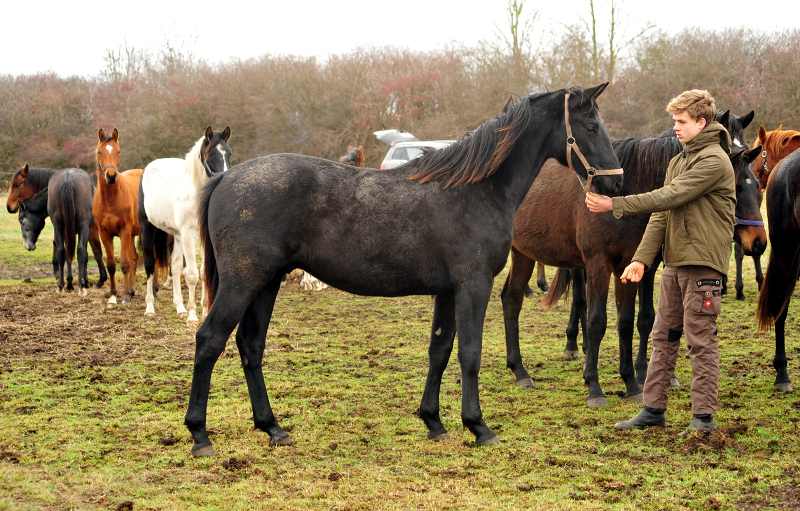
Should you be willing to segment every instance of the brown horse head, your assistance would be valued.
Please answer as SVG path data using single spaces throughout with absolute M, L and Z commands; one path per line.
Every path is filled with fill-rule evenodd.
M 346 155 L 342 156 L 339 160 L 339 162 L 348 164 L 357 167 L 365 167 L 365 163 L 366 163 L 363 151 L 363 146 L 358 146 L 357 149 L 354 145 L 349 145 Z
M 761 155 L 762 146 L 758 145 L 752 149 L 739 151 L 728 155 L 734 169 L 736 184 L 736 196 L 737 200 L 735 213 L 736 219 L 734 230 L 734 240 L 740 244 L 745 255 L 756 256 L 763 254 L 767 244 L 767 236 L 764 222 L 760 210 L 759 186 L 751 167 L 752 162 Z
M 754 173 L 759 182 L 759 191 L 762 191 L 766 186 L 771 172 L 780 160 L 787 156 L 800 147 L 800 132 L 792 130 L 782 130 L 782 124 L 778 129 L 773 131 L 767 132 L 763 126 L 759 126 L 758 135 L 754 145 L 762 145 L 762 151 L 753 162 Z
M 208 126 L 205 131 L 204 137 L 200 151 L 200 158 L 207 176 L 212 177 L 217 174 L 224 172 L 230 169 L 230 157 L 232 152 L 227 143 L 231 135 L 231 131 L 230 127 L 226 127 L 222 132 L 213 132 L 212 127 Z
M 30 187 L 27 181 L 27 177 L 29 170 L 27 163 L 23 168 L 17 170 L 12 179 L 9 188 L 7 203 L 7 211 L 10 213 L 16 213 L 19 209 L 19 202 L 26 200 L 35 195 L 35 191 L 31 193 Z
M 98 135 L 99 142 L 97 147 L 96 156 L 98 179 L 102 177 L 107 184 L 111 185 L 115 184 L 119 172 L 120 160 L 119 134 L 116 127 L 110 135 L 106 135 L 103 129 L 100 129 Z

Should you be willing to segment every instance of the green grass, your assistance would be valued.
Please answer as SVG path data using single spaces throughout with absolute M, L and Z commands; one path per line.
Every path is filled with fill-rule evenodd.
M 621 400 L 614 310 L 609 308 L 610 321 L 600 354 L 600 381 L 609 398 L 606 409 L 587 409 L 580 363 L 561 360 L 568 306 L 545 312 L 535 299 L 526 301 L 520 323 L 523 356 L 538 388 L 519 389 L 505 366 L 505 344 L 499 294 L 506 272 L 497 277 L 486 320 L 480 390 L 484 417 L 503 443 L 491 448 L 472 448 L 473 435 L 461 429 L 459 371 L 455 352 L 442 384 L 441 416 L 454 441 L 442 444 L 426 441 L 424 425 L 415 415 L 425 382 L 432 299 L 426 296 L 390 299 L 357 297 L 332 289 L 314 294 L 287 287 L 280 292 L 267 341 L 264 372 L 273 408 L 295 443 L 289 448 L 269 448 L 267 434 L 253 430 L 249 400 L 233 340 L 214 370 L 207 422 L 218 456 L 199 460 L 190 456 L 191 438 L 183 425 L 192 370 L 195 330 L 176 317 L 166 292 L 158 299 L 156 319 L 144 318 L 142 275 L 131 307 L 105 310 L 104 291 L 92 291 L 87 299 L 54 295 L 52 280 L 0 284 L 0 509 L 115 509 L 128 500 L 138 509 L 758 509 L 796 506 L 800 495 L 798 468 L 800 397 L 773 392 L 773 334 L 757 332 L 753 323 L 757 293 L 750 259 L 746 260 L 746 302 L 725 298 L 719 322 L 721 360 L 719 426 L 728 430 L 711 436 L 677 437 L 692 417 L 689 396 L 690 366 L 683 350 L 676 370 L 683 386 L 671 392 L 666 429 L 616 433 L 612 423 L 631 417 L 641 407 Z M 787 323 L 791 376 L 800 378 L 794 341 L 798 312 L 794 304 Z M 1 215 L 0 232 L 13 232 L 15 216 Z M 36 264 L 49 265 L 49 253 L 38 250 L 25 256 L 38 257 Z M 0 243 L 4 254 L 10 242 L 3 238 Z

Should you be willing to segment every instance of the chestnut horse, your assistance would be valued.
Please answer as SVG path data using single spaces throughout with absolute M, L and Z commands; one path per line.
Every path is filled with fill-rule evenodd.
M 123 172 L 119 172 L 120 158 L 119 133 L 116 128 L 109 136 L 100 128 L 98 135 L 98 143 L 96 153 L 96 172 L 98 184 L 92 210 L 105 251 L 111 289 L 108 307 L 112 307 L 117 304 L 117 291 L 115 279 L 116 263 L 114 253 L 113 236 L 119 237 L 121 246 L 120 257 L 124 291 L 120 305 L 130 304 L 130 299 L 135 293 L 135 275 L 138 259 L 134 238 L 140 234 L 138 215 L 138 189 L 142 169 L 136 169 Z
M 597 367 L 600 343 L 605 333 L 607 321 L 606 306 L 611 273 L 618 277 L 630 261 L 643 235 L 650 215 L 638 215 L 615 220 L 610 213 L 599 215 L 589 212 L 584 203 L 584 189 L 559 165 L 549 161 L 543 168 L 517 213 L 514 226 L 514 241 L 511 253 L 511 267 L 501 295 L 506 333 L 507 364 L 521 387 L 534 387 L 533 381 L 524 366 L 519 349 L 519 333 L 518 320 L 523 301 L 524 288 L 531 276 L 535 262 L 574 270 L 573 306 L 567 331 L 568 340 L 564 356 L 568 359 L 577 358 L 577 336 L 579 319 L 583 326 L 585 354 L 584 380 L 589 389 L 587 404 L 591 407 L 607 405 L 605 395 L 599 385 Z M 619 320 L 620 374 L 626 386 L 625 400 L 639 401 L 647 369 L 646 348 L 654 317 L 652 284 L 658 263 L 654 263 L 642 282 L 638 328 L 640 337 L 639 354 L 634 367 L 632 360 L 632 342 L 637 284 L 623 284 L 615 278 L 615 300 Z M 627 172 L 622 195 L 643 193 L 663 186 L 669 160 L 681 151 L 682 146 L 671 129 L 658 137 L 647 139 L 632 138 L 612 142 L 616 153 Z M 569 282 L 568 271 L 559 269 L 545 300 L 552 304 L 564 293 Z M 757 238 L 761 251 L 767 242 L 763 227 L 738 226 L 740 237 L 750 243 L 749 252 Z M 738 117 L 725 112 L 717 118 L 732 134 L 739 135 Z M 757 207 L 742 218 L 761 220 Z M 757 188 L 747 189 L 753 203 L 757 203 Z M 739 152 L 735 156 L 738 162 L 745 153 Z M 585 267 L 585 291 L 582 272 Z
M 770 141 L 772 137 L 762 137 L 763 126 L 759 130 L 759 138 L 767 143 L 766 162 L 769 168 L 766 190 L 767 210 L 770 242 L 772 246 L 765 277 L 759 297 L 757 313 L 757 322 L 760 330 L 768 330 L 774 323 L 775 331 L 775 354 L 772 365 L 776 369 L 775 390 L 790 392 L 793 390 L 787 368 L 787 360 L 785 348 L 785 324 L 789 306 L 800 272 L 800 152 L 796 150 L 774 163 L 781 153 Z M 793 135 L 786 144 L 775 144 L 781 148 L 795 143 Z
M 343 156 L 339 159 L 339 162 L 355 166 L 356 167 L 365 167 L 366 162 L 363 150 L 363 146 L 360 145 L 357 147 L 350 145 L 347 150 L 347 154 Z
M 19 209 L 19 203 L 28 200 L 47 187 L 50 180 L 57 172 L 64 172 L 43 168 L 30 168 L 27 164 L 22 168 L 17 170 L 11 180 L 7 202 L 7 209 L 9 213 L 16 213 Z M 92 219 L 89 235 L 89 243 L 98 266 L 99 279 L 94 288 L 101 288 L 107 279 L 106 267 L 103 261 L 103 253 L 96 223 Z M 57 249 L 54 242 L 52 262 L 54 275 L 58 273 L 58 266 Z M 96 188 L 96 175 L 91 175 L 92 186 Z M 64 169 L 68 170 L 82 170 L 80 169 Z

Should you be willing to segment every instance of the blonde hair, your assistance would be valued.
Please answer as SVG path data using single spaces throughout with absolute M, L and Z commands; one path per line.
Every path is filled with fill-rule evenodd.
M 678 96 L 670 100 L 666 108 L 667 112 L 673 115 L 686 111 L 695 122 L 699 121 L 701 118 L 705 119 L 707 125 L 714 121 L 716 112 L 716 108 L 714 99 L 707 90 L 703 90 L 693 89 L 682 93 Z

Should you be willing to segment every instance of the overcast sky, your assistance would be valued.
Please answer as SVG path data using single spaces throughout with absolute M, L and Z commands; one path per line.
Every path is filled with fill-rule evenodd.
M 452 42 L 473 45 L 482 39 L 495 38 L 496 26 L 506 27 L 506 0 L 413 0 L 397 1 L 375 0 L 351 0 L 340 3 L 327 0 L 240 2 L 211 1 L 147 0 L 95 2 L 40 0 L 8 2 L 2 9 L 4 50 L 0 55 L 0 74 L 14 75 L 53 71 L 61 75 L 97 75 L 102 71 L 107 50 L 120 48 L 123 44 L 155 53 L 168 41 L 211 63 L 271 54 L 315 55 L 321 57 L 348 52 L 358 47 L 391 46 L 416 50 L 434 50 Z M 790 28 L 792 21 L 800 20 L 800 2 L 694 0 L 690 2 L 662 2 L 623 0 L 622 11 L 629 16 L 628 32 L 633 33 L 650 21 L 672 34 L 686 27 L 741 27 L 746 22 L 749 27 L 767 30 Z M 526 0 L 526 10 L 539 9 L 538 27 L 544 31 L 580 21 L 578 16 L 587 16 L 589 0 L 559 1 Z M 610 0 L 595 0 L 601 29 L 605 27 Z M 691 11 L 692 20 L 685 17 Z

